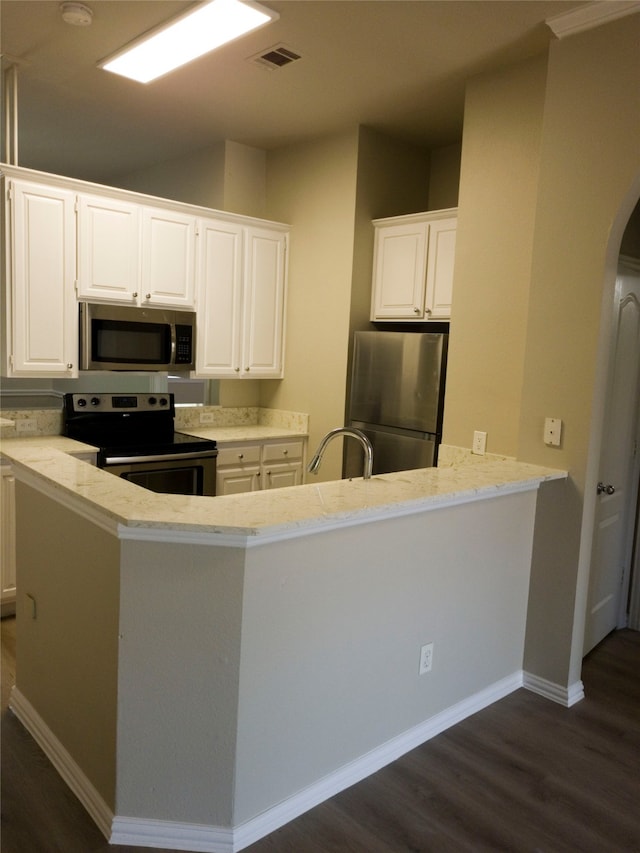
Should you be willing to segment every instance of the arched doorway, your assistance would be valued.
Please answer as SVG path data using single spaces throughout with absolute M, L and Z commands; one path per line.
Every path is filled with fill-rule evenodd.
M 627 608 L 630 588 L 637 592 L 636 578 L 632 581 L 634 531 L 638 514 L 638 491 L 640 466 L 640 202 L 637 202 L 625 225 L 623 208 L 619 217 L 624 230 L 620 242 L 620 254 L 617 260 L 613 292 L 607 287 L 610 297 L 604 320 L 611 318 L 608 340 L 603 349 L 603 359 L 608 362 L 606 390 L 602 397 L 604 401 L 597 463 L 592 459 L 592 471 L 597 471 L 597 484 L 591 483 L 591 489 L 597 491 L 593 508 L 593 536 L 586 608 L 583 653 L 587 653 L 610 632 L 627 625 Z M 610 248 L 614 247 L 615 227 L 611 235 Z

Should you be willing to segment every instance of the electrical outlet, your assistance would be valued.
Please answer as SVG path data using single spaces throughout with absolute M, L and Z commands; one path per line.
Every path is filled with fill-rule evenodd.
M 433 650 L 434 646 L 433 643 L 429 643 L 422 646 L 420 652 L 420 657 L 419 674 L 422 675 L 432 670 Z
M 472 453 L 478 455 L 484 455 L 486 451 L 487 432 L 481 431 L 474 431 L 473 438 Z
M 210 424 L 214 422 L 214 414 L 210 412 L 201 412 L 200 415 L 200 424 Z
M 17 434 L 35 434 L 37 430 L 37 420 L 34 418 L 22 418 L 24 419 L 19 419 L 15 422 Z

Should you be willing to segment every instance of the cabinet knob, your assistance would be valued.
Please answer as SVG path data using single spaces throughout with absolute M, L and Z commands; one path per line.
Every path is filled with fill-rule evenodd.
M 72 370 L 73 368 L 73 364 L 71 363 L 67 363 L 67 368 L 68 370 Z
M 288 454 L 288 450 L 286 449 L 283 450 L 283 455 L 287 456 L 286 455 Z
M 248 367 L 245 367 L 245 372 L 249 372 L 250 371 L 250 367 L 246 366 Z
M 421 312 L 419 307 L 415 307 L 414 309 L 414 313 L 416 314 L 420 314 Z
M 138 295 L 137 291 L 132 293 L 132 298 L 137 299 Z
M 432 312 L 432 310 L 428 308 L 424 310 L 427 315 L 430 315 Z
M 240 372 L 240 368 L 238 367 L 237 366 L 234 370 L 236 371 L 234 372 Z
M 239 453 L 238 456 L 238 457 L 241 461 L 244 457 L 244 454 L 243 453 Z
M 151 300 L 151 293 L 147 293 L 145 297 L 147 301 L 148 300 Z

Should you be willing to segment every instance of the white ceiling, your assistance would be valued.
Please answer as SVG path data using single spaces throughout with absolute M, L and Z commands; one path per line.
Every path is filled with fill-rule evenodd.
M 105 183 L 132 170 L 204 148 L 224 139 L 269 149 L 362 124 L 433 149 L 460 140 L 465 82 L 472 75 L 544 51 L 553 36 L 544 19 L 587 4 L 582 0 L 262 0 L 281 15 L 276 22 L 146 86 L 100 70 L 96 63 L 144 32 L 195 4 L 190 0 L 85 0 L 94 13 L 90 27 L 74 27 L 62 21 L 58 0 L 0 0 L 0 18 L 3 67 L 18 66 L 19 165 Z M 281 43 L 302 56 L 298 61 L 273 72 L 251 61 L 252 56 Z

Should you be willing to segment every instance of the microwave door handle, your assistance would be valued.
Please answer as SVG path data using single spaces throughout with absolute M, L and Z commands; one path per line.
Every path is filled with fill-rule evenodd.
M 171 347 L 170 358 L 169 362 L 171 366 L 176 364 L 176 353 L 177 337 L 176 326 L 175 322 L 170 324 L 171 334 Z

